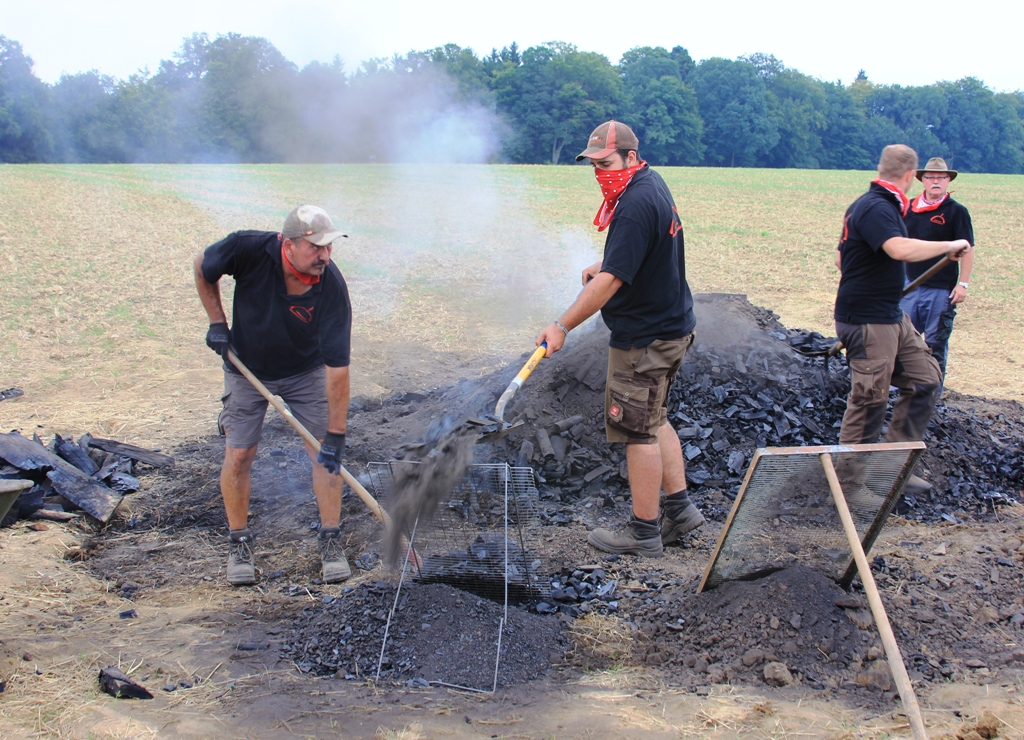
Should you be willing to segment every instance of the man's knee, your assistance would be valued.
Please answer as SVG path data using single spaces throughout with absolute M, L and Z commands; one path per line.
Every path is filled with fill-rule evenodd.
M 226 446 L 223 464 L 223 470 L 230 473 L 235 474 L 243 473 L 250 470 L 255 458 L 257 450 L 257 446 L 253 446 L 244 448 L 238 448 Z

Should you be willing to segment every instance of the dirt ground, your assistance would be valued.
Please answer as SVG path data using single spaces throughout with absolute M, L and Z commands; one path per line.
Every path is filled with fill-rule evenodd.
M 494 738 L 685 737 L 846 738 L 907 737 L 910 733 L 880 651 L 878 634 L 861 602 L 812 575 L 794 571 L 697 595 L 696 589 L 731 503 L 725 492 L 705 485 L 694 496 L 711 520 L 658 560 L 604 557 L 586 544 L 587 529 L 623 518 L 627 503 L 584 491 L 551 504 L 556 512 L 540 529 L 545 568 L 553 579 L 579 576 L 595 585 L 617 584 L 613 599 L 560 606 L 557 614 L 537 613 L 536 599 L 510 608 L 496 693 L 480 693 L 447 684 L 489 688 L 500 609 L 495 603 L 452 587 L 405 582 L 381 679 L 371 676 L 398 578 L 381 563 L 381 528 L 358 500 L 347 492 L 344 539 L 355 576 L 346 584 L 324 585 L 317 580 L 316 510 L 309 487 L 309 462 L 292 430 L 272 412 L 256 463 L 251 517 L 261 578 L 257 587 L 229 589 L 223 580 L 225 530 L 217 483 L 223 440 L 213 434 L 178 446 L 173 470 L 142 472 L 143 490 L 127 498 L 115 521 L 102 530 L 84 519 L 66 524 L 21 522 L 0 532 L 0 737 L 283 737 Z M 937 524 L 892 517 L 870 553 L 876 577 L 933 737 L 982 737 L 979 719 L 989 712 L 1001 738 L 1024 737 L 1024 595 L 1024 505 L 1014 502 L 986 513 L 966 512 Z M 459 415 L 501 391 L 488 381 L 427 391 L 415 385 L 387 402 L 361 398 L 351 417 L 351 469 L 357 473 L 423 434 L 425 423 L 443 409 Z M 98 690 L 97 672 L 115 664 L 155 694 L 151 701 L 114 699 Z M 767 679 L 767 666 L 784 663 L 790 678 Z M 389 372 L 414 379 L 421 370 L 412 365 Z M 506 449 L 515 449 L 523 437 L 511 437 Z

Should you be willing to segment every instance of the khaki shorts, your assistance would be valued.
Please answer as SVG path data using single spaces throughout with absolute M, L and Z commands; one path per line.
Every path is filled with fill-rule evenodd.
M 610 346 L 605 399 L 606 434 L 608 442 L 632 444 L 656 444 L 658 431 L 667 421 L 667 398 L 668 390 L 696 336 L 692 334 L 676 340 L 657 340 L 642 348 L 618 349 Z
M 257 445 L 261 438 L 261 430 L 268 402 L 246 377 L 225 370 L 225 390 L 222 399 L 223 408 L 218 419 L 219 428 L 227 436 L 226 445 L 232 448 L 245 449 Z M 328 421 L 328 405 L 326 393 L 326 368 L 322 366 L 306 373 L 275 381 L 266 381 L 264 384 L 272 394 L 280 396 L 294 415 L 316 439 L 322 440 L 326 433 Z

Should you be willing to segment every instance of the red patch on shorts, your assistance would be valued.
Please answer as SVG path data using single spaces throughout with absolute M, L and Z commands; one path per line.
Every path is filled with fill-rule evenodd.
M 616 405 L 612 405 L 610 408 L 610 414 L 613 416 L 617 416 L 621 414 L 621 408 Z

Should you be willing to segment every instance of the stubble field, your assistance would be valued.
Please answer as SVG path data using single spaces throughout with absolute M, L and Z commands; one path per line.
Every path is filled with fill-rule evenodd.
M 324 205 L 350 237 L 338 243 L 334 256 L 350 284 L 355 313 L 353 363 L 355 394 L 373 398 L 480 374 L 528 349 L 536 333 L 579 291 L 579 270 L 599 257 L 602 238 L 590 224 L 598 202 L 598 188 L 584 167 L 370 166 L 10 166 L 0 169 L 0 242 L 2 246 L 0 387 L 24 387 L 25 398 L 0 406 L 0 426 L 31 432 L 86 430 L 162 446 L 209 432 L 216 412 L 220 374 L 216 358 L 203 344 L 206 321 L 194 291 L 190 261 L 199 250 L 236 228 L 277 229 L 291 205 L 306 201 Z M 745 293 L 753 303 L 775 309 L 786 325 L 832 333 L 831 308 L 838 276 L 831 262 L 843 210 L 869 182 L 870 173 L 662 168 L 679 206 L 686 232 L 688 277 L 694 292 Z M 956 195 L 973 213 L 979 251 L 969 296 L 955 323 L 947 387 L 964 393 L 1022 399 L 1024 273 L 1017 252 L 1024 229 L 1024 179 L 1010 176 L 964 175 L 955 184 Z

